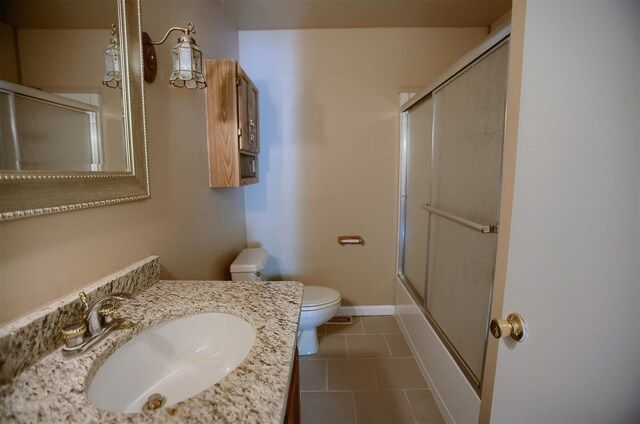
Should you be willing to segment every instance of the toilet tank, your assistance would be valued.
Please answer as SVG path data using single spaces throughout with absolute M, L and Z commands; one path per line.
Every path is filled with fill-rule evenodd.
M 262 281 L 262 271 L 267 263 L 268 254 L 266 250 L 261 248 L 248 248 L 241 251 L 241 252 L 231 265 L 230 270 L 233 281 Z

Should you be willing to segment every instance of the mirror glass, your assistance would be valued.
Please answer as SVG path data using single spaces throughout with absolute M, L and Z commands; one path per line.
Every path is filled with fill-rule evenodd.
M 150 197 L 146 137 L 140 18 L 140 0 L 1 0 L 0 5 L 0 168 L 0 221 L 23 218 L 146 199 Z M 111 88 L 102 84 L 105 73 L 105 50 L 115 39 L 118 43 L 119 53 L 114 55 L 121 66 L 121 87 Z M 114 23 L 117 30 L 112 33 Z
M 109 88 L 101 83 L 105 72 L 104 50 L 113 38 L 119 41 L 119 34 L 112 35 L 111 26 L 118 23 L 118 9 L 116 0 L 104 1 L 3 1 L 0 19 L 0 170 L 37 171 L 127 171 L 131 169 L 129 147 L 125 141 L 123 123 L 123 96 L 121 87 Z

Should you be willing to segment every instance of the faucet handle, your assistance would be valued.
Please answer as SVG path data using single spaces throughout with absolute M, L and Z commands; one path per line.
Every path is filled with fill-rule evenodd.
M 86 326 L 84 322 L 81 322 L 69 325 L 62 329 L 62 337 L 65 342 L 65 344 L 68 348 L 72 348 L 80 345 L 83 341 L 83 337 L 86 331 Z
M 98 314 L 102 317 L 104 325 L 110 323 L 113 321 L 113 316 L 118 308 L 118 303 L 109 302 L 101 305 L 98 310 Z

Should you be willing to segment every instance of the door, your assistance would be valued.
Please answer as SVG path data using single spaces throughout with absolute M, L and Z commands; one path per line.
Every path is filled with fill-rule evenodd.
M 640 418 L 640 265 L 640 75 L 640 3 L 636 1 L 548 2 L 513 2 L 509 87 L 508 91 L 501 224 L 492 311 L 492 318 L 504 318 L 508 313 L 517 312 L 527 321 L 529 335 L 522 344 L 509 339 L 491 340 L 488 347 L 480 420 L 501 423 L 638 422 Z

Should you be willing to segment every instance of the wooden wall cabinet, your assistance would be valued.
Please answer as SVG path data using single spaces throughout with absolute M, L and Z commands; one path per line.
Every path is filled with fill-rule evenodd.
M 257 183 L 259 179 L 258 155 L 260 150 L 259 133 L 259 117 L 258 108 L 259 92 L 255 85 L 235 60 L 205 60 L 207 127 L 210 175 L 210 187 L 237 187 Z

